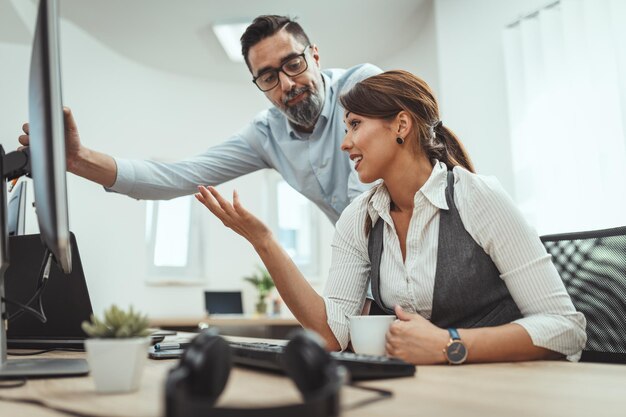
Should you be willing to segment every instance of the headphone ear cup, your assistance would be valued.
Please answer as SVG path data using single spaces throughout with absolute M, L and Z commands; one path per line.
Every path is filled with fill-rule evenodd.
M 330 383 L 332 378 L 336 378 L 338 374 L 337 365 L 335 361 L 323 347 L 323 342 L 317 334 L 309 331 L 297 331 L 288 344 L 282 358 L 285 371 L 294 382 L 306 402 L 311 396 Z
M 226 341 L 218 335 L 216 331 L 210 330 L 202 332 L 192 340 L 191 345 L 185 350 L 179 366 L 184 367 L 187 371 L 187 375 L 185 379 L 186 388 L 190 396 L 198 397 L 202 397 L 204 401 L 208 401 L 212 404 L 214 404 L 224 389 L 227 382 L 232 364 L 232 358 L 230 348 Z

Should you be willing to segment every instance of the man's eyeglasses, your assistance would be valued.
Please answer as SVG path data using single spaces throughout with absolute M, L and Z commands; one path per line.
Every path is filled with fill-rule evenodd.
M 279 72 L 282 72 L 288 76 L 293 77 L 301 74 L 308 69 L 308 64 L 305 56 L 307 48 L 312 45 L 307 45 L 302 53 L 289 59 L 282 64 L 280 68 L 269 69 L 264 71 L 252 80 L 253 82 L 261 91 L 266 92 L 276 87 L 279 83 Z

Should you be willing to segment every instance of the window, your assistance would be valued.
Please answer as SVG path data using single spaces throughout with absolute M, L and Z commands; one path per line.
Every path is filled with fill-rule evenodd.
M 311 281 L 316 281 L 319 273 L 318 262 L 318 248 L 319 240 L 318 233 L 319 211 L 316 206 L 286 183 L 275 171 L 268 172 L 269 184 L 268 217 L 270 221 L 270 226 L 281 245 L 287 252 L 303 274 Z
M 196 282 L 201 280 L 203 268 L 201 253 L 203 245 L 201 227 L 192 227 L 200 222 L 196 204 L 193 204 L 191 196 L 187 196 L 165 201 L 147 201 L 146 230 L 147 266 L 149 281 L 164 282 Z
M 615 16 L 624 16 L 626 4 L 604 0 L 561 0 L 508 26 L 504 31 L 504 52 L 506 68 L 516 194 L 518 205 L 540 234 L 612 227 L 624 224 L 626 199 L 626 161 L 625 138 L 626 108 L 626 55 L 619 39 L 626 39 L 626 28 Z

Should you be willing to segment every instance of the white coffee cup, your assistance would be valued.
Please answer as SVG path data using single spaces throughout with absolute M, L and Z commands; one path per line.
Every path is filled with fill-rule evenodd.
M 350 328 L 350 336 L 352 345 L 354 352 L 360 354 L 377 355 L 381 356 L 385 354 L 386 334 L 391 323 L 396 320 L 396 316 L 390 315 L 385 315 L 381 316 L 349 316 Z

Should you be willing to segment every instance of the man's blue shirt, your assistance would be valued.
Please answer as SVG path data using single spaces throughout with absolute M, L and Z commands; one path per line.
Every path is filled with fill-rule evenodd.
M 369 186 L 360 183 L 346 152 L 339 150 L 345 134 L 344 115 L 338 99 L 341 93 L 356 83 L 370 76 L 380 73 L 380 69 L 370 64 L 362 64 L 346 70 L 334 69 L 322 71 L 326 92 L 323 109 L 312 133 L 305 134 L 295 131 L 284 114 L 274 107 L 259 113 L 250 124 L 227 140 L 194 157 L 173 163 L 115 158 L 117 166 L 117 178 L 110 190 L 139 199 L 168 199 L 195 193 L 198 185 L 217 185 L 232 179 L 261 169 L 272 168 L 278 171 L 287 183 L 317 205 L 334 224 L 343 210 L 352 200 Z

